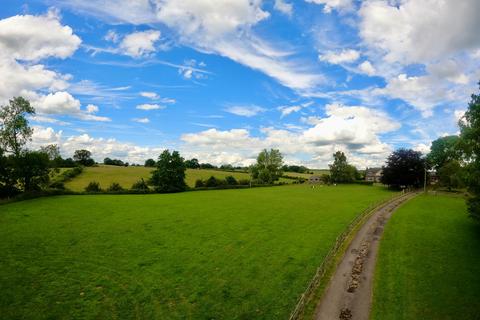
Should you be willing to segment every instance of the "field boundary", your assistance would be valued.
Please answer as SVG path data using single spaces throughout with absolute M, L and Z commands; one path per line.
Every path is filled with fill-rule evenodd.
M 320 265 L 317 269 L 314 276 L 307 286 L 305 291 L 301 295 L 294 309 L 290 315 L 289 320 L 296 320 L 301 319 L 307 305 L 310 299 L 320 285 L 324 277 L 342 248 L 344 248 L 347 241 L 351 241 L 351 237 L 353 233 L 361 223 L 369 217 L 380 207 L 390 202 L 401 198 L 407 195 L 409 193 L 402 193 L 373 204 L 369 206 L 353 219 L 340 235 L 336 239 L 334 244 L 330 249 Z

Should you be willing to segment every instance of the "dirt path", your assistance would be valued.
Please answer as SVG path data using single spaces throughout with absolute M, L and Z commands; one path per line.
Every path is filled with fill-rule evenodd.
M 411 193 L 395 199 L 383 205 L 376 210 L 358 231 L 348 248 L 342 260 L 337 267 L 323 296 L 316 309 L 314 319 L 319 320 L 333 320 L 337 319 L 368 320 L 370 311 L 375 263 L 378 250 L 379 239 L 383 232 L 383 227 L 394 211 L 403 203 L 416 195 L 416 193 Z

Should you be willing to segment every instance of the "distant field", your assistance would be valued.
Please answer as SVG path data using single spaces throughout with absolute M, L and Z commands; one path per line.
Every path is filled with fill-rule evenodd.
M 468 218 L 464 199 L 450 196 L 427 196 L 423 195 L 410 201 L 397 211 L 388 223 L 381 244 L 377 265 L 372 319 L 386 320 L 393 319 L 479 319 L 480 301 L 477 296 L 480 291 L 480 224 L 476 223 Z
M 43 198 L 0 206 L 0 289 L 0 312 L 2 319 L 286 319 L 337 236 L 355 216 L 372 203 L 390 197 L 392 193 L 383 188 L 353 185 L 312 188 L 300 185 L 279 187 L 193 192 L 176 194 L 67 196 Z
M 146 180 L 150 178 L 151 172 L 155 168 L 139 167 L 130 166 L 126 167 L 101 165 L 97 167 L 86 167 L 81 175 L 66 183 L 66 187 L 74 191 L 83 191 L 86 186 L 92 181 L 96 181 L 99 182 L 102 188 L 107 188 L 112 182 L 116 182 L 125 188 L 129 188 L 138 180 L 142 178 Z M 249 174 L 241 172 L 230 172 L 217 170 L 201 169 L 187 169 L 186 176 L 186 182 L 190 187 L 194 187 L 196 179 L 207 179 L 211 176 L 215 176 L 217 178 L 224 178 L 230 175 L 234 176 L 237 180 L 242 179 L 249 179 Z

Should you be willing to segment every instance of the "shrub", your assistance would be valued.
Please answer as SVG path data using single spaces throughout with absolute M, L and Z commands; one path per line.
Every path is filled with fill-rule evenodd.
M 219 185 L 218 180 L 213 176 L 212 176 L 205 181 L 205 186 L 208 187 L 215 187 Z
M 62 181 L 55 181 L 53 182 L 48 186 L 53 189 L 64 190 L 65 188 L 64 182 Z
M 111 192 L 115 192 L 122 191 L 124 190 L 122 186 L 118 183 L 116 182 L 112 182 L 108 188 L 107 191 Z
M 205 185 L 203 181 L 204 180 L 198 179 L 195 182 L 195 188 L 198 188 L 205 187 Z
M 225 178 L 226 185 L 237 185 L 238 183 L 236 179 L 234 179 L 236 178 L 230 175 Z
M 94 181 L 93 181 L 89 183 L 85 189 L 86 192 L 99 192 L 101 191 L 100 184 L 98 182 Z
M 250 180 L 246 179 L 241 179 L 238 181 L 238 185 L 248 185 L 250 184 Z
M 147 184 L 144 180 L 143 178 L 140 180 L 139 180 L 132 185 L 131 189 L 137 191 L 148 191 L 149 189 L 148 185 Z

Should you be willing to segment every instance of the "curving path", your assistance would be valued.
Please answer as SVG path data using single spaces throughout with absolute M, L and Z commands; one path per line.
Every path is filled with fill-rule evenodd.
M 383 227 L 394 211 L 402 204 L 419 193 L 409 193 L 384 204 L 375 211 L 358 231 L 349 246 L 345 254 L 334 273 L 325 292 L 316 309 L 314 319 L 319 320 L 333 320 L 337 319 L 346 320 L 368 320 L 370 312 L 374 272 L 379 240 L 383 232 Z

